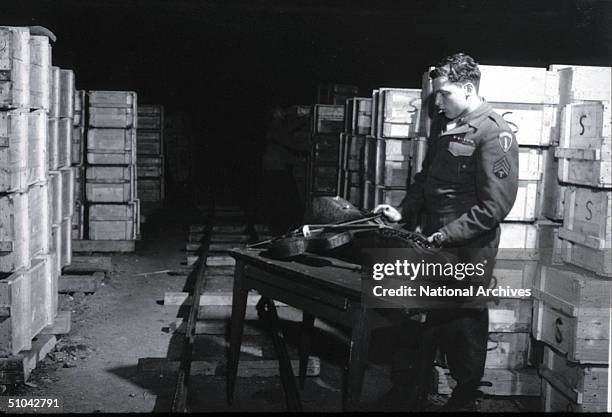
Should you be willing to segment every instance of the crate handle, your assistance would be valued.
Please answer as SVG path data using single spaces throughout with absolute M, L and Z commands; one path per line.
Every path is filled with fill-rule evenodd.
M 557 343 L 561 343 L 563 340 L 563 336 L 561 331 L 560 326 L 563 326 L 563 322 L 561 318 L 559 316 L 555 321 L 555 341 L 556 339 Z

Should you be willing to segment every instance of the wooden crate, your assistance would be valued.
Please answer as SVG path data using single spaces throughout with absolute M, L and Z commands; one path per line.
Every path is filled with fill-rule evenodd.
M 536 284 L 534 291 L 533 337 L 537 340 L 542 341 L 567 355 L 568 360 L 583 363 L 606 363 L 608 359 L 610 311 L 610 282 L 590 274 L 577 268 L 542 266 L 540 275 L 536 277 Z
M 550 70 L 558 72 L 560 104 L 563 105 L 578 101 L 588 100 L 599 101 L 609 100 L 612 95 L 611 81 L 612 77 L 612 69 L 608 67 L 582 66 L 560 65 L 550 65 Z
M 542 180 L 545 165 L 544 154 L 542 149 L 523 147 L 519 147 L 519 152 L 518 156 L 519 160 L 519 171 L 518 180 Z
M 346 135 L 346 164 L 344 168 L 349 171 L 359 171 L 361 167 L 363 155 L 363 150 L 365 143 L 365 137 L 357 135 Z
M 339 133 L 343 130 L 344 124 L 344 105 L 335 105 L 315 104 L 313 113 L 314 113 L 312 128 L 312 134 L 330 134 Z
M 48 252 L 50 248 L 51 222 L 50 213 L 49 194 L 47 182 L 31 186 L 28 191 L 29 223 L 30 257 L 44 254 Z
M 87 93 L 89 100 L 89 104 L 91 107 L 102 108 L 127 108 L 129 109 L 136 108 L 137 102 L 137 96 L 136 92 L 130 91 L 89 91 Z
M 48 122 L 45 110 L 36 110 L 29 113 L 27 153 L 28 157 L 27 164 L 27 184 L 30 185 L 39 182 L 46 181 L 48 165 L 46 151 Z
M 550 412 L 557 411 L 607 412 L 607 404 L 608 394 L 607 390 L 608 382 L 609 365 L 584 365 L 572 363 L 549 347 L 544 346 L 544 359 L 539 372 L 543 378 L 543 397 L 544 411 Z
M 556 139 L 554 135 L 556 125 L 557 109 L 555 105 L 537 104 L 511 103 L 490 103 L 494 110 L 504 118 L 514 133 L 517 141 L 520 146 L 540 146 L 545 147 L 555 143 Z
M 72 133 L 71 165 L 82 165 L 84 161 L 84 145 L 85 131 L 84 126 L 73 126 Z
M 492 302 L 488 303 L 489 311 L 489 332 L 504 333 L 519 333 L 530 332 L 532 319 L 532 311 L 533 303 L 531 299 L 509 298 L 501 298 L 496 302 Z
M 539 260 L 538 224 L 516 223 L 500 223 L 501 233 L 498 253 L 496 259 L 509 260 Z
M 74 201 L 74 208 L 71 222 L 72 226 L 71 231 L 71 236 L 73 240 L 77 239 L 80 240 L 84 239 L 84 211 L 85 205 L 80 201 Z
M 74 104 L 75 82 L 75 76 L 73 71 L 69 69 L 60 69 L 60 81 L 59 114 L 59 118 L 72 118 L 74 114 Z
M 29 119 L 27 110 L 17 109 L 5 112 L 0 112 L 0 191 L 2 193 L 24 190 L 27 185 L 27 167 L 28 155 L 27 151 L 28 143 L 28 129 Z
M 75 170 L 71 167 L 67 167 L 59 170 L 61 175 L 62 185 L 62 216 L 63 218 L 72 216 L 74 207 L 75 185 Z
M 134 179 L 134 166 L 90 166 L 86 168 L 86 182 L 91 183 L 99 182 L 102 183 L 119 183 L 132 182 Z
M 568 104 L 563 108 L 561 117 L 559 147 L 573 149 L 590 149 L 603 151 L 610 148 L 611 124 L 611 116 L 610 101 L 605 102 L 597 102 L 574 104 Z
M 68 118 L 59 118 L 58 121 L 58 166 L 63 167 L 70 166 L 72 158 L 71 156 L 72 146 L 72 134 L 73 132 L 72 119 Z
M 375 185 L 374 196 L 374 206 L 381 204 L 387 204 L 391 205 L 395 207 L 400 207 L 402 202 L 405 197 L 407 192 L 405 188 L 399 189 L 380 186 Z
M 50 219 L 52 224 L 57 225 L 61 223 L 63 216 L 63 210 L 62 206 L 64 194 L 62 188 L 63 185 L 61 173 L 60 171 L 49 171 L 48 190 L 50 209 Z
M 504 221 L 518 221 L 531 222 L 540 217 L 540 197 L 542 181 L 531 181 L 519 180 L 517 194 L 514 205 L 506 217 Z
M 612 193 L 607 191 L 576 187 L 567 187 L 565 191 L 564 203 L 565 209 L 564 216 L 563 227 L 560 231 L 561 238 L 593 249 L 610 251 L 612 244 Z
M 564 263 L 575 265 L 585 269 L 603 277 L 612 278 L 612 251 L 608 248 L 599 250 L 563 239 L 559 239 L 559 244 L 558 255 Z M 561 236 L 565 231 L 560 227 L 558 234 Z
M 559 182 L 558 175 L 558 161 L 554 155 L 554 148 L 543 150 L 543 157 L 545 162 L 542 199 L 542 207 L 541 212 L 543 216 L 551 220 L 563 220 L 564 206 L 564 197 L 566 185 Z
M 377 124 L 379 111 L 379 102 L 380 94 L 378 89 L 374 89 L 372 92 L 372 113 L 371 118 L 372 122 L 370 130 L 370 135 L 373 137 L 377 137 L 378 133 L 378 128 Z
M 329 83 L 319 84 L 317 91 L 317 103 L 334 104 L 344 104 L 347 99 L 358 95 L 358 87 L 353 85 Z
M 109 108 L 89 107 L 89 126 L 96 128 L 116 128 L 121 129 L 136 128 L 137 124 L 135 115 L 132 109 L 128 108 Z
M 75 90 L 74 101 L 74 109 L 73 122 L 74 126 L 84 126 L 84 113 L 85 94 L 86 94 L 84 90 Z
M 29 79 L 30 89 L 29 105 L 31 109 L 37 109 L 49 111 L 50 107 L 50 76 L 51 54 L 51 47 L 49 43 L 49 38 L 45 36 L 30 36 L 29 44 L 30 54 L 30 75 Z
M 136 229 L 135 220 L 137 216 L 137 206 L 133 201 L 132 204 L 118 205 L 91 205 L 89 213 L 89 238 L 93 240 L 132 240 L 136 238 Z
M 386 161 L 381 165 L 379 165 L 375 177 L 371 180 L 377 185 L 385 187 L 393 187 L 406 189 L 409 186 L 411 166 L 410 161 Z
M 61 223 L 60 234 L 62 243 L 61 246 L 60 259 L 60 263 L 61 267 L 67 266 L 71 263 L 72 257 L 72 230 L 71 217 L 65 217 Z
M 87 152 L 87 163 L 93 165 L 134 165 L 137 159 L 134 151 L 124 153 L 98 152 Z
M 89 152 L 108 153 L 129 153 L 134 149 L 136 142 L 136 130 L 132 129 L 88 129 L 87 134 L 87 149 Z
M 60 68 L 56 66 L 50 66 L 50 102 L 49 117 L 55 119 L 59 118 L 60 111 Z
M 14 27 L 0 26 L 0 45 L 4 45 L 0 51 L 0 108 L 20 108 L 29 109 L 30 87 L 29 89 L 30 66 L 29 29 L 25 27 Z
M 48 165 L 48 170 L 57 170 L 59 167 L 59 119 L 55 118 L 48 118 L 47 123 L 48 121 L 47 138 L 46 149 Z
M 494 333 L 489 333 L 487 347 L 487 353 L 485 367 L 491 369 L 521 369 L 527 367 L 528 363 L 528 356 L 530 344 L 530 337 L 529 333 Z
M 600 151 L 596 150 L 589 150 L 558 148 L 555 149 L 555 156 L 559 158 L 558 175 L 560 181 L 572 184 L 581 185 L 598 188 L 612 188 L 612 167 L 610 147 L 608 143 L 605 150 Z
M 158 155 L 162 154 L 163 150 L 163 146 L 162 131 L 144 131 L 139 128 L 137 131 L 137 155 Z
M 138 129 L 145 129 L 158 130 L 163 129 L 163 115 L 164 113 L 162 105 L 139 105 L 137 111 L 138 109 Z
M 538 261 L 532 261 L 497 260 L 494 267 L 493 276 L 497 287 L 516 289 L 530 289 L 533 287 L 538 269 Z M 516 297 L 509 296 L 509 298 L 529 298 L 529 297 L 517 295 Z
M 74 201 L 84 201 L 85 199 L 84 193 L 85 185 L 84 187 L 85 179 L 85 167 L 81 166 L 74 166 L 74 179 L 75 183 L 74 188 Z
M 55 316 L 53 308 L 53 298 L 58 296 L 52 293 L 53 288 L 46 264 L 47 258 L 42 258 L 33 260 L 30 268 L 18 270 L 6 277 L 0 278 L 0 306 L 4 311 L 8 311 L 8 315 L 0 324 L 0 352 L 0 356 L 15 355 L 21 351 L 30 349 L 32 345 L 32 339 L 44 328 L 52 323 Z
M 317 135 L 313 137 L 313 158 L 315 164 L 326 163 L 336 163 L 339 161 L 340 143 L 340 137 L 335 135 Z
M 138 158 L 137 165 L 137 178 L 158 178 L 164 176 L 164 160 L 163 156 L 143 156 Z
M 29 216 L 28 197 L 27 193 L 14 193 L 8 194 L 0 195 L 0 272 L 12 272 L 22 268 L 29 268 L 30 264 Z
M 563 265 L 562 247 L 563 242 L 559 237 L 559 230 L 562 226 L 562 224 L 550 221 L 538 221 L 539 233 L 540 262 L 545 265 Z
M 132 182 L 117 183 L 87 182 L 85 185 L 86 189 L 85 192 L 87 201 L 94 203 L 125 203 L 132 200 L 135 196 Z
M 413 89 L 380 88 L 377 104 L 376 125 L 377 123 L 376 137 L 383 138 L 408 138 L 418 136 L 419 123 L 421 107 L 421 89 Z
M 481 76 L 479 91 L 479 95 L 494 103 L 515 103 L 538 104 L 555 104 L 559 102 L 559 82 L 557 73 L 553 71 L 547 71 L 546 68 L 501 66 L 479 65 Z
M 372 98 L 355 97 L 353 106 L 352 107 L 351 128 L 351 132 L 358 135 L 365 135 L 370 134 L 372 119 Z

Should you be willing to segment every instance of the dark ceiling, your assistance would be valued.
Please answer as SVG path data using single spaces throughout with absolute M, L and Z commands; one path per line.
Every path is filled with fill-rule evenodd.
M 201 123 L 202 134 L 211 137 L 261 137 L 264 126 L 262 117 L 273 103 L 312 103 L 317 83 L 323 81 L 358 84 L 364 96 L 377 86 L 420 88 L 421 73 L 445 55 L 459 50 L 468 53 L 484 64 L 537 66 L 545 67 L 553 63 L 612 66 L 612 5 L 610 1 L 568 0 L 430 0 L 395 1 L 323 0 L 316 1 L 294 0 L 110 0 L 104 1 L 82 0 L 2 0 L 0 4 L 0 25 L 43 25 L 54 31 L 58 38 L 53 47 L 53 65 L 75 69 L 78 89 L 126 89 L 138 91 L 140 102 L 157 102 L 187 108 Z

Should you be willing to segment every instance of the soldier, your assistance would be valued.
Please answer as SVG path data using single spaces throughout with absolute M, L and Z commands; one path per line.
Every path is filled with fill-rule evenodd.
M 518 185 L 518 145 L 509 126 L 478 93 L 480 73 L 476 62 L 468 55 L 457 53 L 442 60 L 430 73 L 433 86 L 432 97 L 439 113 L 434 117 L 426 155 L 421 172 L 417 174 L 401 207 L 402 213 L 388 205 L 378 205 L 374 212 L 383 212 L 390 221 L 400 221 L 403 217 L 410 227 L 420 227 L 430 241 L 456 252 L 463 263 L 487 263 L 484 286 L 489 285 L 500 238 L 500 223 L 510 211 L 515 201 Z M 458 382 L 445 408 L 451 410 L 474 410 L 476 406 L 477 390 L 484 373 L 488 334 L 488 309 L 481 308 L 430 311 L 427 315 L 426 326 L 436 326 L 440 348 L 445 353 L 452 377 Z

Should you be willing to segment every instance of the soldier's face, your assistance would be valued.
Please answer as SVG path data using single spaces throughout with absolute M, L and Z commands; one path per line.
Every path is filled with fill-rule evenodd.
M 432 83 L 435 100 L 435 104 L 446 117 L 450 119 L 454 119 L 468 109 L 468 95 L 465 90 L 465 86 L 449 82 L 446 77 L 439 77 L 434 79 Z

